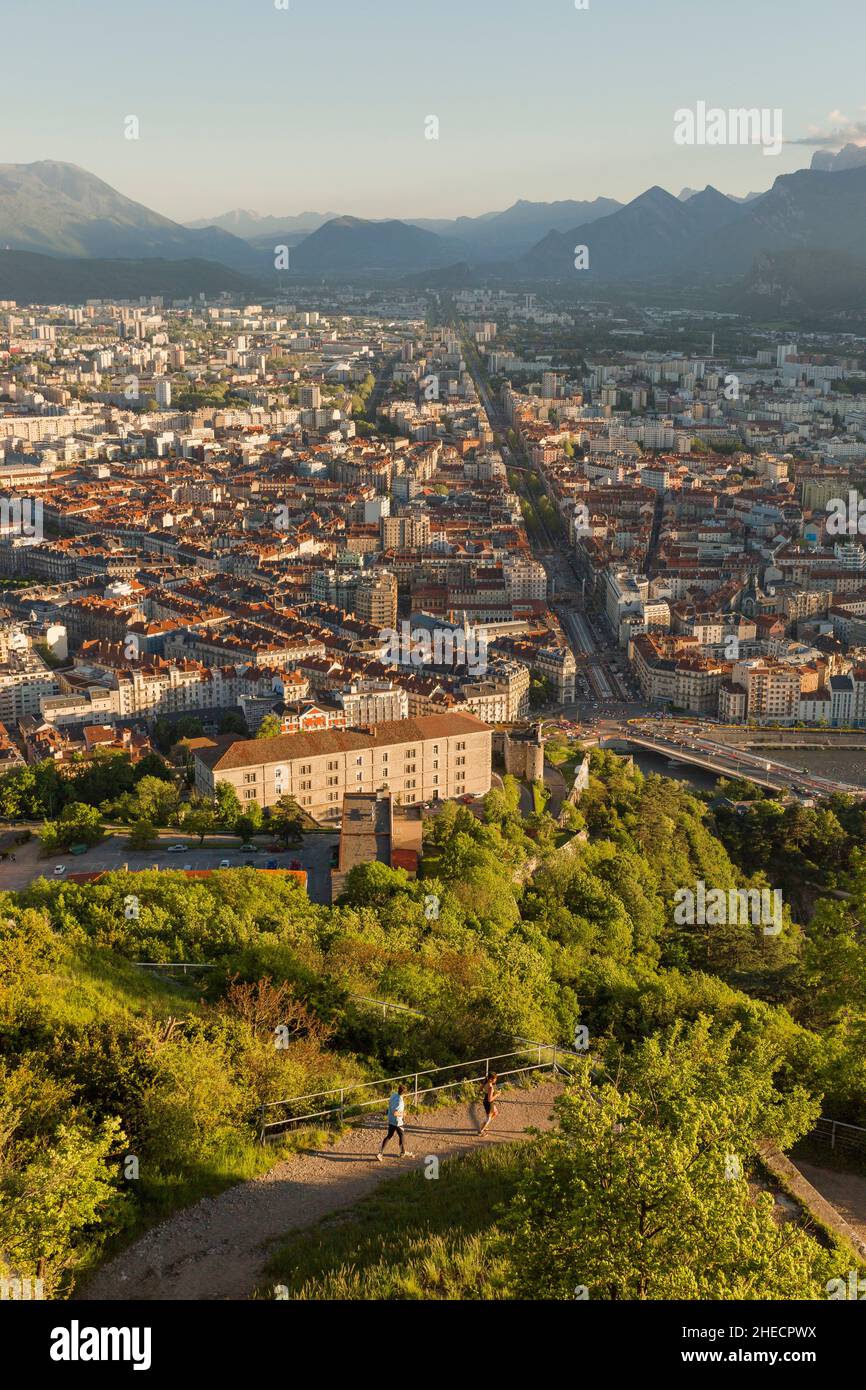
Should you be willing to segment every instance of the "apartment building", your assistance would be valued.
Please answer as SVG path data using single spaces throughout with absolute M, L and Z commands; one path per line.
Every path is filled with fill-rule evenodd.
M 234 788 L 242 806 L 255 802 L 263 808 L 274 805 L 284 794 L 292 797 L 315 819 L 329 823 L 339 821 L 344 794 L 388 792 L 399 805 L 487 793 L 491 784 L 491 728 L 470 714 L 440 714 L 380 724 L 370 731 L 331 730 L 283 735 L 269 739 L 224 741 L 196 750 L 194 764 L 196 790 L 204 797 L 213 798 L 218 783 L 226 782 Z
M 382 571 L 369 575 L 365 575 L 358 579 L 355 594 L 355 611 L 358 617 L 380 630 L 385 629 L 393 631 L 396 626 L 397 616 L 398 586 L 396 576 L 389 572 Z
M 524 601 L 545 602 L 547 595 L 547 573 L 541 563 L 529 557 L 519 556 L 507 561 L 505 565 L 505 573 L 508 597 L 512 603 Z
M 0 721 L 10 724 L 27 715 L 39 715 L 43 700 L 56 694 L 59 688 L 58 680 L 33 650 L 26 648 L 22 650 L 8 650 L 6 658 L 0 666 Z

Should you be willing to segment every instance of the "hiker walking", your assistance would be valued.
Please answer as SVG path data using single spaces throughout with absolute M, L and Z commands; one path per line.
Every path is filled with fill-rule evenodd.
M 486 1117 L 485 1122 L 479 1131 L 479 1137 L 487 1131 L 492 1119 L 498 1115 L 498 1107 L 495 1103 L 496 1098 L 502 1093 L 496 1089 L 496 1084 L 499 1075 L 495 1073 L 489 1073 L 485 1080 L 482 1097 Z
M 388 1104 L 388 1127 L 386 1136 L 383 1140 L 376 1156 L 379 1162 L 383 1161 L 383 1151 L 395 1133 L 398 1137 L 400 1152 L 400 1157 L 410 1157 L 414 1155 L 405 1149 L 404 1140 L 404 1126 L 405 1104 L 404 1098 L 405 1086 L 401 1083 L 391 1095 Z

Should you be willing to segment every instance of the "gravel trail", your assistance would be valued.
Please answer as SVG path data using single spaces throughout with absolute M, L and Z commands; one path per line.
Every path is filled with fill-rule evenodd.
M 463 1104 L 411 1117 L 406 1126 L 406 1146 L 415 1156 L 400 1160 L 394 1138 L 381 1164 L 374 1158 L 385 1131 L 379 1116 L 351 1129 L 333 1146 L 278 1162 L 268 1173 L 176 1213 L 100 1269 L 76 1295 L 77 1300 L 246 1300 L 262 1276 L 271 1245 L 291 1230 L 310 1226 L 327 1214 L 353 1205 L 384 1180 L 423 1164 L 426 1155 L 449 1156 L 483 1144 L 518 1140 L 530 1126 L 545 1130 L 552 1126 L 552 1105 L 562 1085 L 550 1080 L 532 1088 L 507 1091 L 499 1101 L 499 1114 L 484 1139 L 476 1138 L 481 1104 Z

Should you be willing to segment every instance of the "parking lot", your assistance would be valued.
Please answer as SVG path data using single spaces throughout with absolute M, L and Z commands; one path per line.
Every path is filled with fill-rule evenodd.
M 210 838 L 202 847 L 195 841 L 185 840 L 182 834 L 162 838 L 158 845 L 143 851 L 130 851 L 125 835 L 113 835 L 83 855 L 58 854 L 47 859 L 39 858 L 40 845 L 35 839 L 15 850 L 15 863 L 10 859 L 0 862 L 0 890 L 20 889 L 39 876 L 57 881 L 76 873 L 127 869 L 131 872 L 150 870 L 168 871 L 218 869 L 224 859 L 233 868 L 247 866 L 263 869 L 269 866 L 286 869 L 299 866 L 308 871 L 307 891 L 312 901 L 329 902 L 329 875 L 331 851 L 340 838 L 335 832 L 310 835 L 299 849 L 273 850 L 264 847 L 265 841 L 259 841 L 256 853 L 242 854 L 238 837 Z M 174 852 L 169 846 L 182 844 L 184 849 Z M 57 866 L 62 866 L 63 873 L 54 873 Z

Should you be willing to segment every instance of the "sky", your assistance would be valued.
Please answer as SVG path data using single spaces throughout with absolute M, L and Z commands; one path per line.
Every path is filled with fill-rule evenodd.
M 312 209 L 373 217 L 447 217 L 505 208 L 519 198 L 541 201 L 606 196 L 626 201 L 654 183 L 672 191 L 711 184 L 734 195 L 768 188 L 777 176 L 808 165 L 815 148 L 866 142 L 865 5 L 862 0 L 823 0 L 819 8 L 787 0 L 579 0 L 473 0 L 138 0 L 2 0 L 4 75 L 0 90 L 0 164 L 55 159 L 79 164 L 130 197 L 182 222 L 241 207 L 282 216 Z M 700 101 L 711 107 L 782 109 L 785 145 L 776 157 L 754 147 L 676 145 L 673 114 Z M 124 138 L 129 115 L 138 119 L 139 139 Z M 438 139 L 425 138 L 431 116 L 438 120 Z

